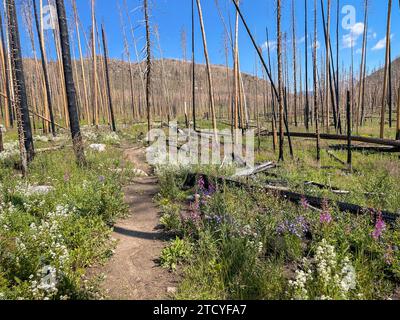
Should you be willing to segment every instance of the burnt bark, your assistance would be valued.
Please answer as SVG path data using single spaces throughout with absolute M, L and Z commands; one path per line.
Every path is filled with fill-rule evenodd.
M 70 46 L 67 21 L 64 0 L 56 0 L 57 13 L 59 26 L 62 57 L 66 92 L 67 94 L 68 111 L 70 127 L 74 151 L 79 165 L 84 165 L 86 162 L 84 153 L 83 142 L 80 128 L 76 97 L 76 91 L 73 76 L 73 72 L 71 59 Z
M 19 33 L 15 2 L 14 0 L 6 0 L 6 4 L 8 21 L 8 27 L 10 46 L 10 50 L 12 65 L 15 87 L 14 86 L 15 94 L 15 99 L 17 103 L 17 108 L 19 108 L 21 119 L 21 124 L 23 132 L 27 163 L 29 163 L 33 160 L 35 152 L 34 151 L 34 147 L 31 124 L 30 121 L 27 96 L 24 75 L 22 56 Z

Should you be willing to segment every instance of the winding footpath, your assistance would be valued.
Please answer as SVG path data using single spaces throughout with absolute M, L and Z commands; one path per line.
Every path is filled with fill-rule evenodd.
M 102 286 L 108 299 L 119 300 L 139 300 L 168 299 L 175 290 L 177 283 L 176 276 L 159 266 L 159 258 L 162 250 L 166 245 L 166 239 L 159 226 L 159 212 L 153 200 L 154 196 L 159 192 L 158 179 L 152 175 L 151 168 L 146 164 L 144 148 L 125 149 L 124 159 L 131 162 L 135 168 L 144 171 L 149 176 L 135 178 L 132 184 L 124 188 L 126 202 L 129 206 L 129 217 L 117 222 L 114 229 L 113 238 L 117 239 L 118 243 L 113 258 L 99 271 L 106 276 Z

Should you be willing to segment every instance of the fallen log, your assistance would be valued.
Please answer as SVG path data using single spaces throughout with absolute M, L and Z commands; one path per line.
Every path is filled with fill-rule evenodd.
M 318 183 L 311 181 L 307 181 L 303 183 L 307 186 L 313 186 L 318 188 L 322 190 L 329 190 L 333 193 L 341 195 L 345 195 L 350 194 L 350 191 L 344 190 L 334 187 L 330 187 L 320 183 Z
M 353 146 L 351 147 L 352 151 L 364 152 L 373 153 L 371 152 L 388 153 L 395 153 L 400 152 L 400 148 L 398 147 L 392 147 L 388 146 L 384 147 L 370 146 Z M 344 145 L 339 145 L 341 144 L 337 145 L 333 145 L 329 146 L 329 149 L 334 150 L 346 150 L 348 146 Z
M 302 200 L 306 200 L 309 205 L 318 209 L 322 209 L 327 200 L 330 205 L 337 207 L 336 208 L 341 212 L 346 212 L 357 215 L 370 214 L 377 218 L 379 212 L 382 216 L 382 219 L 389 224 L 393 224 L 400 218 L 400 214 L 386 211 L 379 211 L 372 208 L 365 208 L 358 205 L 344 202 L 324 199 L 323 198 L 306 195 L 290 191 L 285 188 L 280 188 L 269 186 L 259 186 L 250 184 L 228 178 L 211 176 L 201 174 L 189 173 L 185 182 L 185 186 L 193 187 L 195 185 L 197 177 L 202 176 L 207 183 L 207 184 L 211 181 L 222 184 L 227 184 L 251 190 L 261 190 L 268 193 L 273 193 L 278 196 L 291 202 L 298 205 Z
M 400 148 L 400 140 L 395 140 L 375 138 L 358 136 L 352 136 L 352 141 L 361 142 L 380 145 L 389 146 Z M 348 139 L 347 135 L 327 134 L 320 134 L 320 138 L 324 140 L 334 140 L 347 141 Z M 292 137 L 303 138 L 316 139 L 317 137 L 316 133 L 291 132 L 290 135 Z M 261 136 L 270 136 L 273 134 L 265 130 L 260 133 Z M 284 134 L 287 136 L 287 133 Z
M 346 165 L 346 162 L 342 160 L 335 155 L 331 152 L 328 150 L 326 150 L 328 155 L 333 159 L 337 161 L 343 165 Z
M 245 168 L 233 176 L 234 177 L 247 177 L 251 176 L 264 172 L 268 170 L 276 167 L 276 164 L 273 162 L 266 162 L 268 163 L 261 164 L 253 168 Z

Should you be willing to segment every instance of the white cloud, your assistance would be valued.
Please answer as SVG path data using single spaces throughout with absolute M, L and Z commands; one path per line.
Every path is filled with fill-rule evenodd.
M 379 40 L 376 44 L 372 49 L 372 51 L 376 51 L 384 49 L 386 46 L 386 35 L 383 39 Z M 394 35 L 395 34 L 391 34 L 390 39 L 393 39 Z
M 300 44 L 305 43 L 306 38 L 305 37 L 304 35 L 303 37 L 302 37 L 298 39 L 297 38 L 297 43 Z
M 351 48 L 357 45 L 357 41 L 364 32 L 364 23 L 359 22 L 355 24 L 350 28 L 350 32 L 348 34 L 344 35 L 342 39 L 343 47 L 346 48 Z
M 273 40 L 271 41 L 267 41 L 262 45 L 262 49 L 265 51 L 269 49 L 270 50 L 275 50 L 277 47 L 277 41 Z
M 267 41 L 262 44 L 261 47 L 263 51 L 267 51 L 269 46 L 269 49 L 270 51 L 278 49 L 277 48 L 277 41 L 275 40 L 269 40 L 271 41 Z M 299 45 L 304 44 L 306 39 L 305 36 L 303 36 L 301 37 L 296 39 L 296 43 Z M 292 44 L 292 39 L 287 39 L 286 45 L 289 46 L 293 45 Z M 320 46 L 320 44 L 318 41 L 318 45 L 317 48 L 321 47 Z
M 377 39 L 377 33 L 371 30 L 369 30 L 368 33 L 368 38 L 371 39 Z

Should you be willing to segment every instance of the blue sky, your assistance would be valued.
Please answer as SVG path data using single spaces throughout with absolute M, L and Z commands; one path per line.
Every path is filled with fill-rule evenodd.
M 151 23 L 158 26 L 163 56 L 169 58 L 182 58 L 181 40 L 181 31 L 184 27 L 188 33 L 188 52 L 190 56 L 191 6 L 191 0 L 150 0 L 151 16 Z M 272 60 L 274 65 L 276 51 L 274 44 L 276 33 L 275 0 L 243 0 L 241 6 L 250 28 L 255 36 L 259 45 L 266 48 L 266 39 L 265 30 L 267 26 L 270 34 L 270 47 L 272 51 Z M 385 54 L 384 43 L 386 26 L 387 0 L 369 0 L 368 53 L 368 68 L 371 70 L 383 63 Z M 351 45 L 353 44 L 355 66 L 356 70 L 361 58 L 362 35 L 364 15 L 363 4 L 364 0 L 340 0 L 341 11 L 345 5 L 352 5 L 355 10 L 355 23 L 351 30 L 340 27 L 340 61 L 347 69 L 350 65 L 351 55 Z M 110 56 L 120 59 L 124 51 L 123 40 L 123 35 L 118 7 L 118 3 L 124 11 L 123 0 L 96 0 L 97 23 L 104 22 L 108 37 Z M 202 4 L 209 51 L 211 62 L 215 64 L 225 64 L 225 57 L 223 45 L 224 29 L 215 4 L 215 0 L 201 0 Z M 254 73 L 255 57 L 255 52 L 242 25 L 240 25 L 240 47 L 241 67 L 244 72 Z M 144 36 L 143 13 L 141 9 L 141 0 L 126 0 L 134 27 L 140 51 L 144 46 Z M 394 60 L 400 51 L 400 42 L 396 40 L 400 36 L 397 32 L 400 28 L 400 11 L 398 1 L 393 1 L 392 20 L 392 55 Z M 295 0 L 297 25 L 296 23 L 298 48 L 304 59 L 304 0 Z M 91 23 L 90 14 L 90 0 L 77 0 L 81 20 L 88 37 Z M 283 0 L 283 6 L 283 31 L 288 32 L 288 40 L 291 41 L 291 0 Z M 222 13 L 227 24 L 230 18 L 234 24 L 234 10 L 231 0 L 218 0 Z M 201 39 L 201 35 L 196 10 L 196 39 L 197 43 L 196 56 L 197 62 L 204 62 L 204 57 Z M 321 45 L 319 56 L 324 53 L 324 42 L 320 4 L 318 0 L 318 13 L 319 41 Z M 21 34 L 24 51 L 27 56 L 32 51 L 24 27 L 20 26 Z M 309 34 L 313 32 L 313 0 L 308 0 Z M 336 0 L 332 0 L 332 31 L 336 28 Z M 65 0 L 69 16 L 72 22 L 72 14 L 70 6 L 70 0 Z M 136 60 L 133 47 L 129 36 L 132 61 Z M 160 53 L 156 47 L 156 41 L 154 37 L 154 56 L 159 57 Z M 291 59 L 292 50 L 290 44 L 288 52 L 289 59 Z M 332 39 L 333 48 L 336 48 L 336 39 Z M 340 23 L 346 14 L 340 13 Z M 126 15 L 123 11 L 124 18 L 127 23 Z M 324 0 L 326 10 L 327 0 Z

